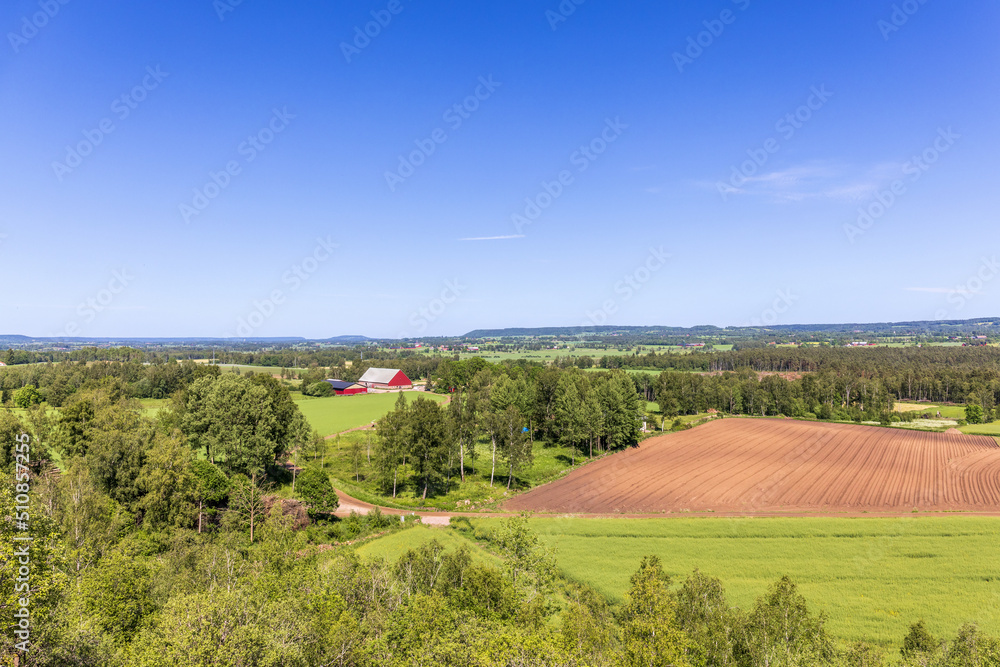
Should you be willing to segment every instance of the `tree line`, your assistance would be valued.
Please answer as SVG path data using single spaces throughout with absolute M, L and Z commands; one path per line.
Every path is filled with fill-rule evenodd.
M 450 361 L 440 367 L 433 386 L 450 397 L 446 407 L 420 396 L 410 404 L 401 392 L 394 410 L 378 421 L 376 446 L 373 464 L 382 493 L 395 497 L 400 486 L 407 483 L 419 489 L 423 497 L 477 472 L 477 459 L 482 457 L 476 443 L 485 443 L 488 454 L 480 465 L 488 468 L 491 487 L 498 476 L 505 477 L 507 490 L 515 484 L 518 474 L 532 465 L 535 440 L 571 447 L 574 459 L 577 454 L 591 455 L 636 445 L 641 435 L 643 409 L 635 382 L 624 372 L 593 373 L 539 366 L 495 365 L 478 358 L 456 362 Z M 400 478 L 409 471 L 413 479 Z

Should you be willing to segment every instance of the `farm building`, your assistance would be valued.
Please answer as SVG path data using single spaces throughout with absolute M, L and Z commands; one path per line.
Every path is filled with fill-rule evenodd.
M 362 376 L 358 382 L 368 388 L 381 389 L 407 389 L 412 388 L 412 382 L 401 370 L 397 369 L 369 368 Z
M 332 386 L 336 395 L 346 395 L 363 394 L 367 393 L 367 388 L 361 384 L 334 379 L 328 379 L 325 381 Z

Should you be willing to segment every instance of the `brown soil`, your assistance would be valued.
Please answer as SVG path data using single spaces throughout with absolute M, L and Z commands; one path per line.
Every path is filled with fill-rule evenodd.
M 515 497 L 503 505 L 506 511 L 536 511 L 580 514 L 637 515 L 715 511 L 722 514 L 779 514 L 902 513 L 914 510 L 1000 513 L 1000 446 L 990 437 L 787 420 L 723 419 L 694 429 L 646 440 L 640 446 L 606 458 L 572 472 L 564 478 Z

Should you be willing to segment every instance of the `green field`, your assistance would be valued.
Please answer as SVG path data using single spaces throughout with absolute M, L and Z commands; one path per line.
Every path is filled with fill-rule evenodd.
M 696 568 L 723 581 L 730 602 L 745 609 L 775 581 L 786 574 L 792 577 L 814 610 L 828 612 L 830 631 L 841 640 L 854 641 L 866 638 L 887 645 L 898 645 L 911 623 L 924 617 L 933 633 L 952 636 L 962 623 L 975 620 L 987 634 L 1000 634 L 1000 556 L 995 548 L 1000 519 L 960 517 L 926 517 L 897 519 L 776 518 L 772 519 L 532 519 L 531 524 L 547 544 L 556 549 L 559 566 L 567 577 L 590 584 L 614 601 L 620 601 L 643 555 L 657 554 L 676 581 Z
M 958 427 L 963 433 L 972 434 L 994 436 L 1000 436 L 1000 421 L 987 424 L 977 424 Z
M 939 410 L 942 418 L 949 419 L 965 419 L 965 406 L 961 405 L 944 405 L 899 401 L 895 403 L 895 409 L 900 412 L 907 411 L 912 411 L 918 414 L 928 413 L 935 418 Z
M 324 436 L 345 431 L 360 426 L 368 424 L 380 418 L 392 410 L 398 397 L 397 392 L 390 393 L 364 394 L 351 396 L 309 397 L 296 393 L 293 396 L 297 405 L 312 427 L 319 431 Z M 440 403 L 447 398 L 443 395 L 421 392 L 406 392 L 408 402 L 422 396 Z
M 591 585 L 613 602 L 620 604 L 643 555 L 658 554 L 676 586 L 695 568 L 722 581 L 730 604 L 747 610 L 783 574 L 792 577 L 814 612 L 826 612 L 831 635 L 845 643 L 866 640 L 896 649 L 912 623 L 923 618 L 935 636 L 953 636 L 961 625 L 974 620 L 987 635 L 1000 635 L 1000 558 L 995 547 L 1000 518 L 941 516 L 893 519 L 864 518 L 531 519 L 530 526 L 555 552 L 560 571 L 569 579 Z M 402 532 L 360 547 L 363 556 L 395 559 L 404 551 L 434 537 L 450 548 L 461 542 L 454 529 Z M 498 519 L 472 518 L 472 525 L 489 530 Z

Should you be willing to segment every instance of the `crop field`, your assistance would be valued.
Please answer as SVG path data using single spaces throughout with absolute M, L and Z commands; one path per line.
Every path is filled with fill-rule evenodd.
M 1000 436 L 1000 421 L 987 424 L 973 424 L 959 427 L 959 430 L 968 434 L 977 434 L 989 436 Z
M 935 433 L 841 424 L 775 419 L 726 419 L 685 431 L 652 438 L 635 447 L 575 471 L 561 479 L 507 501 L 505 509 L 563 513 L 636 514 L 695 511 L 805 513 L 879 512 L 968 510 L 1000 512 L 1000 447 L 993 438 L 955 433 Z
M 311 426 L 325 436 L 368 424 L 380 418 L 392 410 L 398 397 L 397 392 L 389 393 L 364 394 L 349 396 L 309 397 L 298 394 L 294 395 L 297 405 Z M 420 396 L 442 403 L 446 396 L 425 392 L 406 392 L 408 402 Z
M 898 647 L 910 624 L 924 618 L 935 635 L 953 635 L 963 623 L 975 620 L 988 635 L 1000 633 L 1000 559 L 994 546 L 1000 518 L 934 517 L 887 519 L 864 518 L 545 519 L 532 519 L 532 528 L 556 551 L 558 565 L 566 577 L 589 584 L 613 601 L 620 601 L 629 585 L 629 579 L 644 555 L 657 554 L 676 584 L 696 568 L 723 581 L 729 602 L 747 610 L 781 575 L 790 575 L 814 611 L 827 611 L 831 633 L 845 641 L 871 640 Z
M 892 518 L 702 518 L 632 519 L 532 518 L 529 526 L 554 551 L 561 574 L 572 580 L 590 585 L 612 602 L 620 604 L 643 555 L 659 555 L 675 586 L 695 569 L 722 580 L 729 604 L 748 610 L 781 576 L 790 575 L 814 612 L 826 611 L 831 635 L 845 643 L 866 640 L 897 648 L 911 623 L 923 618 L 936 636 L 954 635 L 960 625 L 974 620 L 986 634 L 1000 634 L 1000 561 L 994 545 L 1000 518 L 943 516 Z M 449 550 L 468 543 L 475 557 L 484 552 L 453 529 L 415 528 L 368 542 L 357 548 L 361 557 L 395 560 L 407 550 L 435 538 Z M 490 531 L 498 518 L 470 518 L 470 526 Z
M 895 402 L 894 409 L 899 412 L 913 412 L 928 413 L 935 418 L 939 411 L 942 418 L 956 420 L 965 418 L 965 406 L 961 405 L 946 405 L 912 402 Z

